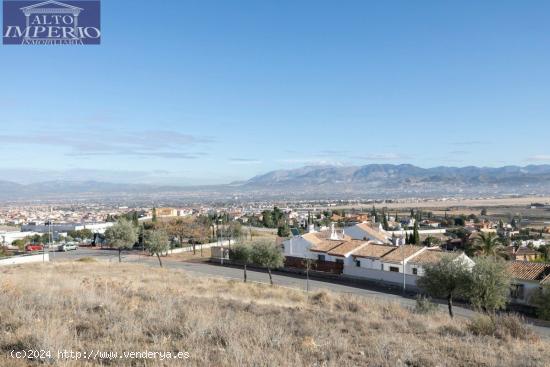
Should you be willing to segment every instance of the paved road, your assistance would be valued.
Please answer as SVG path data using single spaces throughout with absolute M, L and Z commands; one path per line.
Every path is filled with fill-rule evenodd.
M 414 307 L 416 300 L 392 293 L 388 288 L 385 292 L 383 288 L 374 290 L 365 286 L 341 284 L 324 280 L 312 280 L 308 283 L 311 291 L 326 290 L 357 295 L 397 302 L 408 307 Z M 162 259 L 165 268 L 184 270 L 196 276 L 213 277 L 219 277 L 242 280 L 243 273 L 242 269 L 205 263 L 196 263 L 186 262 L 168 257 Z M 80 248 L 76 251 L 64 252 L 58 252 L 49 255 L 52 261 L 65 261 L 76 260 L 83 257 L 94 257 L 96 260 L 118 262 L 118 251 Z M 304 290 L 306 289 L 306 280 L 302 276 L 283 273 L 273 273 L 274 283 L 281 286 Z M 123 262 L 139 263 L 158 267 L 158 259 L 149 256 L 123 253 Z M 268 274 L 264 272 L 255 270 L 247 270 L 248 281 L 265 283 L 269 282 Z M 452 309 L 457 316 L 470 318 L 477 313 L 467 308 L 456 306 Z M 534 325 L 531 326 L 542 335 L 550 338 L 550 328 Z M 442 311 L 447 312 L 446 304 L 438 305 Z

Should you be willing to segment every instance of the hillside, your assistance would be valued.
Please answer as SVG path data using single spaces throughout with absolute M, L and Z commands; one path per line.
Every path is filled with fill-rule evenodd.
M 322 194 L 328 196 L 337 197 L 341 195 L 354 196 L 367 194 L 375 196 L 388 197 L 492 193 L 506 193 L 513 192 L 517 194 L 549 192 L 550 165 L 508 166 L 494 168 L 486 167 L 444 167 L 423 168 L 408 164 L 393 165 L 389 164 L 369 164 L 371 165 L 342 167 L 338 166 L 311 166 L 295 169 L 274 171 L 254 177 L 241 185 L 250 190 L 262 190 L 268 188 L 274 192 L 292 189 L 292 194 L 305 196 Z
M 188 352 L 190 358 L 184 362 L 120 358 L 114 359 L 88 360 L 86 365 L 153 366 L 370 366 L 544 366 L 550 361 L 550 343 L 526 332 L 519 334 L 520 340 L 502 332 L 497 336 L 474 336 L 465 320 L 450 320 L 444 312 L 425 317 L 397 305 L 344 295 L 315 293 L 308 299 L 303 292 L 276 287 L 216 279 L 192 278 L 184 273 L 129 264 L 74 262 L 4 268 L 0 270 L 1 297 L 0 366 L 26 366 L 28 361 L 9 359 L 10 350 L 30 349 L 116 352 L 131 351 L 153 351 Z M 57 366 L 83 366 L 85 361 L 54 360 L 50 363 Z

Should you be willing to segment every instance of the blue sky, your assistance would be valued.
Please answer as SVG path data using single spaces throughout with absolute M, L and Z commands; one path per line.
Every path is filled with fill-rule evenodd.
M 217 0 L 165 0 L 161 2 L 102 0 L 102 46 L 0 46 L 0 167 L 4 178 L 27 182 L 44 178 L 93 178 L 115 181 L 165 182 L 185 184 L 222 183 L 246 178 L 275 169 L 324 164 L 410 163 L 425 167 L 441 165 L 471 165 L 494 166 L 550 163 L 550 1 L 429 1 Z

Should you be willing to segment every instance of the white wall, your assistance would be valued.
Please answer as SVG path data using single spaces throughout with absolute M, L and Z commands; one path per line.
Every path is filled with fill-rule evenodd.
M 419 229 L 418 231 L 420 235 L 427 235 L 444 234 L 446 233 L 446 229 Z M 399 230 L 397 231 L 389 231 L 390 235 L 393 234 L 398 235 L 413 234 L 414 230 Z
M 515 298 L 510 298 L 512 302 L 522 304 L 530 304 L 529 300 L 531 296 L 536 290 L 540 288 L 540 283 L 538 282 L 525 280 L 515 279 L 514 279 L 510 282 L 513 284 L 522 284 L 524 287 L 524 295 L 523 299 Z
M 317 259 L 318 257 L 318 253 L 311 252 L 309 251 L 311 244 L 300 236 L 296 236 L 289 239 L 283 242 L 284 250 L 283 254 L 285 256 L 302 258 Z M 330 256 L 325 255 L 326 258 Z
M 403 285 L 403 273 L 400 273 L 385 271 L 370 269 L 365 269 L 367 268 L 352 266 L 354 267 L 344 267 L 343 274 L 349 276 L 358 278 L 362 278 L 374 281 L 383 281 L 396 284 Z M 418 277 L 413 275 L 405 275 L 406 283 L 408 287 L 416 287 L 416 282 Z
M 5 233 L 0 233 L 0 243 L 3 243 L 10 244 L 15 240 L 22 239 L 28 236 L 33 236 L 36 234 L 41 234 L 37 232 L 3 232 Z
M 344 227 L 344 233 L 349 236 L 353 239 L 360 240 L 364 240 L 365 238 L 372 241 L 381 243 L 383 242 L 371 236 L 371 235 L 356 225 L 348 227 Z
M 189 252 L 193 251 L 193 247 L 194 246 L 190 245 L 185 247 L 179 248 L 175 248 L 168 251 L 167 254 L 175 254 L 180 253 Z M 204 249 L 217 246 L 220 246 L 220 242 L 212 242 L 214 243 L 209 243 L 200 245 L 200 244 L 195 245 L 195 247 L 196 251 L 200 251 L 201 247 Z M 226 240 L 225 239 L 222 244 L 224 246 L 228 246 L 230 241 Z M 235 241 L 231 243 L 235 244 Z
M 26 256 L 18 256 L 0 260 L 0 266 L 14 265 L 18 264 L 33 263 L 43 262 L 44 261 L 49 262 L 49 255 L 47 252 L 45 255 L 41 254 Z
M 381 263 L 379 259 L 361 258 L 357 257 L 359 258 L 354 259 L 360 261 L 360 267 L 363 268 L 368 269 L 381 270 Z M 356 264 L 354 260 L 352 266 L 356 266 Z

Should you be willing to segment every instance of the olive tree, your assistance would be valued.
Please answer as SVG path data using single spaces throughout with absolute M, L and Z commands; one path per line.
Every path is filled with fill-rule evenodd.
M 252 247 L 248 244 L 238 244 L 232 247 L 229 252 L 229 256 L 231 260 L 243 265 L 244 275 L 244 282 L 247 282 L 247 265 L 252 262 Z
M 467 295 L 470 282 L 471 271 L 468 265 L 463 259 L 450 256 L 446 256 L 438 263 L 426 266 L 424 276 L 418 279 L 417 284 L 423 291 L 434 297 L 445 298 L 447 301 L 449 315 L 453 318 L 453 298 Z
M 477 257 L 475 266 L 472 269 L 468 293 L 468 299 L 472 305 L 486 312 L 489 311 L 493 312 L 504 308 L 506 304 L 510 287 L 510 277 L 506 269 L 506 263 L 502 260 L 491 257 Z
M 156 255 L 158 259 L 160 267 L 163 267 L 162 262 L 160 256 L 168 251 L 170 247 L 170 241 L 166 232 L 166 231 L 158 229 L 160 230 L 150 230 L 146 232 L 144 237 L 145 245 L 151 255 Z
M 537 308 L 536 312 L 538 317 L 545 320 L 550 320 L 550 285 L 546 285 L 541 288 L 536 290 L 533 294 L 530 299 L 531 303 Z
M 267 268 L 271 285 L 273 285 L 273 281 L 272 276 L 271 269 L 281 268 L 284 264 L 284 258 L 282 252 L 274 244 L 269 241 L 261 240 L 256 240 L 252 245 L 252 259 L 253 263 L 261 266 Z
M 121 262 L 121 253 L 123 249 L 131 249 L 138 239 L 137 230 L 130 221 L 124 219 L 120 219 L 116 224 L 108 228 L 105 233 L 106 238 L 111 247 L 117 249 L 118 251 L 119 262 Z

